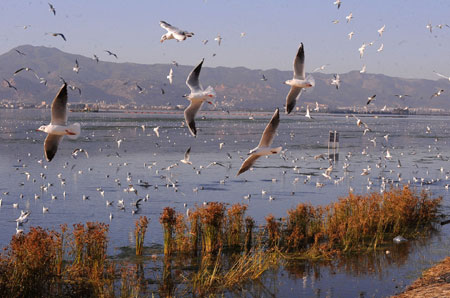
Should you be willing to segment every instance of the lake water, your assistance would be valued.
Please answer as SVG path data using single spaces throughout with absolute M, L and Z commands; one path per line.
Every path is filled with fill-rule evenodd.
M 341 115 L 313 114 L 314 120 L 310 120 L 301 115 L 281 115 L 281 122 L 272 146 L 287 149 L 283 158 L 278 155 L 260 159 L 253 170 L 236 177 L 237 172 L 248 151 L 258 144 L 261 134 L 272 113 L 254 113 L 251 121 L 248 113 L 225 114 L 200 112 L 197 116 L 198 138 L 191 137 L 186 127 L 181 127 L 183 114 L 137 113 L 70 113 L 69 122 L 81 122 L 82 134 L 76 141 L 64 138 L 53 161 L 49 163 L 45 161 L 43 150 L 44 133 L 34 131 L 40 126 L 50 122 L 50 110 L 0 110 L 0 196 L 3 200 L 0 209 L 0 246 L 5 247 L 17 230 L 15 220 L 20 214 L 20 210 L 31 210 L 29 223 L 23 225 L 26 232 L 30 225 L 56 229 L 62 223 L 72 224 L 89 221 L 100 221 L 110 224 L 110 240 L 109 254 L 117 254 L 117 247 L 134 245 L 134 223 L 140 214 L 151 218 L 145 244 L 162 243 L 162 230 L 158 219 L 164 207 L 171 206 L 181 213 L 197 204 L 210 201 L 248 204 L 248 214 L 260 224 L 264 224 L 264 217 L 271 213 L 277 217 L 286 216 L 286 210 L 302 202 L 323 205 L 336 201 L 338 197 L 347 195 L 351 187 L 356 193 L 379 192 L 383 177 L 395 183 L 410 183 L 418 189 L 426 188 L 431 190 L 434 196 L 443 195 L 445 213 L 449 213 L 450 202 L 447 188 L 450 151 L 450 118 L 434 116 L 389 117 L 358 116 L 373 130 L 365 135 L 354 118 Z M 421 270 L 448 255 L 450 229 L 448 224 L 435 236 L 422 243 L 412 242 L 389 257 L 369 258 L 330 265 L 304 264 L 275 273 L 277 296 L 296 295 L 328 297 L 384 296 L 394 294 L 421 274 Z M 340 132 L 339 160 L 335 162 L 331 181 L 321 175 L 330 164 L 327 160 L 315 160 L 313 156 L 326 153 L 330 129 Z M 142 204 L 138 214 L 133 214 L 131 203 L 147 195 L 150 199 Z M 180 163 L 187 147 L 191 147 L 192 166 Z M 89 159 L 81 152 L 76 159 L 70 156 L 74 148 L 84 148 L 89 154 Z M 116 207 L 117 201 L 124 199 L 125 212 Z M 124 191 L 132 183 L 138 193 Z M 371 167 L 370 175 L 362 176 L 362 170 Z M 159 127 L 159 139 L 152 130 L 155 126 Z M 393 158 L 385 160 L 386 148 Z M 348 173 L 343 170 L 344 162 L 349 164 Z M 141 188 L 142 181 L 148 182 L 151 186 Z M 107 207 L 105 201 L 114 201 L 113 206 Z M 43 206 L 50 208 L 48 213 L 42 213 Z M 214 161 L 223 164 L 206 167 Z M 316 188 L 316 182 L 323 183 L 324 187 Z M 104 198 L 98 190 L 100 186 L 104 191 Z M 382 137 L 389 133 L 388 142 Z M 251 193 L 250 201 L 243 198 Z M 19 203 L 18 208 L 13 208 L 13 203 Z M 179 165 L 166 170 L 175 163 Z M 371 141 L 376 136 L 376 145 Z M 350 153 L 349 161 L 344 159 Z

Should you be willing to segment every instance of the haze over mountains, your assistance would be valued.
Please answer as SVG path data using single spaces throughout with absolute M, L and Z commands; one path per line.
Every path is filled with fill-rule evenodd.
M 148 106 L 187 105 L 188 101 L 181 96 L 190 91 L 184 83 L 193 66 L 165 64 L 155 64 L 149 65 L 120 62 L 120 55 L 117 63 L 100 61 L 107 56 L 107 52 L 95 53 L 101 59 L 98 64 L 93 58 L 66 53 L 54 48 L 23 45 L 0 55 L 0 78 L 9 80 L 19 91 L 7 87 L 4 81 L 0 88 L 0 100 L 10 100 L 23 103 L 38 104 L 43 101 L 50 102 L 61 83 L 59 76 L 63 77 L 69 84 L 79 87 L 82 91 L 81 96 L 75 91 L 70 91 L 70 102 L 97 102 L 131 104 Z M 341 75 L 341 86 L 338 91 L 330 82 L 333 74 L 313 73 L 316 85 L 311 92 L 303 93 L 299 101 L 300 105 L 305 102 L 317 102 L 327 105 L 331 108 L 356 106 L 364 107 L 369 96 L 377 94 L 374 106 L 380 109 L 385 105 L 392 108 L 397 107 L 450 109 L 450 80 L 406 79 L 386 76 L 381 74 L 361 73 L 354 71 Z M 281 83 L 292 77 L 292 71 L 281 71 L 276 69 L 264 70 L 253 70 L 242 67 L 232 68 L 224 67 L 208 68 L 208 61 L 215 57 L 206 57 L 200 78 L 204 87 L 210 85 L 215 88 L 217 95 L 216 101 L 219 108 L 234 110 L 271 110 L 275 107 L 283 107 L 289 87 Z M 30 67 L 41 77 L 47 79 L 48 85 L 41 84 L 32 72 L 23 71 L 14 76 L 14 72 L 23 67 Z M 166 78 L 172 67 L 174 78 L 172 86 Z M 441 96 L 430 99 L 431 95 L 441 89 L 445 90 Z M 78 74 L 72 70 L 77 59 L 81 68 Z M 394 94 L 409 94 L 406 99 L 399 100 Z M 140 94 L 136 84 L 143 88 L 144 92 Z M 266 77 L 266 81 L 262 81 L 262 73 Z M 25 54 L 20 56 L 16 49 Z M 202 57 L 192 63 L 197 64 Z

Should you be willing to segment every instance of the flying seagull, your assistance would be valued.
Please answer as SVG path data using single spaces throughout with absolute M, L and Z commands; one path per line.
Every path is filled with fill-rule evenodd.
M 77 59 L 76 58 L 75 65 L 73 68 L 73 71 L 77 73 L 78 75 L 80 68 L 80 67 Z
M 184 155 L 184 159 L 180 160 L 180 162 L 183 162 L 181 163 L 192 165 L 192 162 L 190 162 L 190 153 L 191 147 L 189 147 L 185 153 Z
M 337 88 L 335 89 L 339 89 L 340 83 L 341 83 L 339 74 L 335 74 L 334 77 L 331 82 L 331 85 L 333 85 Z
M 17 49 L 14 50 L 21 56 L 25 56 L 26 54 L 22 52 Z
M 376 31 L 378 32 L 380 37 L 382 37 L 384 30 L 385 32 L 385 27 L 387 26 L 383 25 L 379 30 Z
M 92 55 L 94 56 L 93 59 L 98 63 L 99 62 L 99 58 L 96 54 Z
M 20 72 L 24 70 L 26 71 L 30 71 L 36 75 L 36 72 L 31 68 L 27 67 L 23 67 L 15 71 L 13 75 L 15 76 L 16 75 Z
M 7 87 L 10 88 L 11 88 L 17 91 L 17 88 L 11 84 L 8 80 L 4 79 L 4 80 L 7 84 Z
M 341 0 L 337 0 L 332 4 L 337 5 L 337 9 L 339 9 L 341 5 L 342 1 L 341 3 Z
M 282 147 L 272 148 L 269 147 L 271 144 L 276 133 L 277 128 L 279 124 L 280 119 L 279 114 L 279 109 L 277 108 L 274 113 L 270 121 L 267 125 L 263 133 L 260 141 L 257 147 L 251 150 L 248 154 L 250 155 L 243 163 L 238 171 L 237 176 L 243 173 L 252 167 L 255 162 L 258 158 L 262 156 L 274 154 L 278 154 L 282 149 Z
M 297 54 L 294 59 L 294 66 L 293 79 L 285 81 L 285 85 L 286 84 L 291 86 L 290 90 L 286 98 L 286 112 L 288 115 L 292 111 L 295 106 L 297 100 L 301 94 L 303 88 L 308 88 L 313 87 L 312 81 L 309 79 L 305 79 L 304 61 L 305 59 L 303 43 L 301 43 L 299 48 Z
M 194 119 L 196 114 L 201 107 L 204 101 L 206 101 L 211 104 L 213 103 L 209 100 L 215 97 L 215 92 L 213 88 L 209 86 L 204 90 L 199 81 L 199 77 L 202 66 L 204 59 L 202 60 L 191 72 L 187 78 L 186 84 L 189 88 L 191 92 L 189 95 L 185 95 L 186 98 L 191 101 L 190 105 L 185 109 L 184 114 L 186 123 L 188 126 L 191 133 L 195 138 L 197 132 Z
M 65 36 L 63 35 L 65 34 L 59 33 L 47 33 L 45 34 L 49 34 L 55 37 L 59 36 L 65 41 L 67 41 Z
M 368 97 L 368 101 L 367 101 L 366 105 L 368 105 L 373 101 L 375 100 L 376 94 L 375 94 L 372 96 Z
M 171 68 L 168 75 L 167 74 L 167 79 L 168 79 L 170 84 L 172 84 L 173 80 L 173 69 Z
M 352 14 L 352 12 L 347 16 L 345 17 L 347 21 L 348 24 L 353 17 Z
M 184 31 L 177 28 L 164 21 L 160 21 L 160 26 L 166 30 L 167 30 L 167 33 L 161 36 L 160 43 L 164 42 L 166 40 L 175 39 L 178 41 L 182 41 L 189 37 L 191 37 L 195 34 L 192 32 Z
M 440 77 L 444 78 L 450 81 L 450 77 L 448 76 L 446 76 L 435 71 L 433 71 L 434 73 Z
M 445 90 L 441 89 L 440 90 L 434 93 L 430 98 L 431 100 L 433 97 L 437 97 L 441 95 L 444 91 Z
M 114 53 L 108 50 L 105 50 L 105 52 L 106 52 L 110 55 L 116 57 L 114 58 L 118 59 L 118 56 Z
M 75 123 L 71 125 L 67 125 L 67 102 L 68 98 L 67 91 L 67 85 L 68 84 L 64 83 L 55 97 L 52 103 L 51 110 L 51 121 L 49 125 L 44 125 L 39 127 L 38 131 L 42 131 L 48 134 L 44 142 L 44 146 L 45 156 L 47 161 L 51 161 L 57 152 L 58 146 L 61 141 L 65 135 L 75 138 L 80 134 L 80 123 Z
M 221 45 L 221 42 L 223 38 L 219 35 L 221 34 L 218 34 L 216 38 L 213 40 L 217 41 L 219 46 Z
M 72 153 L 72 157 L 75 159 L 77 158 L 78 153 L 83 152 L 85 154 L 86 158 L 89 158 L 88 152 L 84 149 L 80 148 L 76 148 Z
M 140 86 L 136 83 L 136 88 L 140 91 L 137 93 L 141 94 L 145 92 L 145 89 Z
M 56 10 L 52 4 L 50 3 L 48 3 L 49 7 L 49 9 L 54 15 L 55 17 L 56 15 Z

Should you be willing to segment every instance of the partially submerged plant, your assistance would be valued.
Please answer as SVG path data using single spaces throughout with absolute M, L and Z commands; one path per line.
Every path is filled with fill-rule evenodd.
M 135 233 L 136 247 L 136 255 L 140 257 L 143 253 L 145 235 L 148 225 L 148 220 L 146 216 L 140 216 L 139 220 L 136 221 Z
M 224 203 L 215 202 L 211 202 L 200 209 L 200 213 L 202 228 L 202 248 L 204 252 L 208 253 L 212 253 L 217 251 L 222 245 L 222 229 L 224 217 L 225 209 Z
M 173 239 L 173 235 L 176 222 L 176 213 L 174 209 L 169 207 L 165 207 L 167 208 L 164 208 L 163 212 L 160 218 L 160 222 L 163 227 L 164 231 L 164 253 L 165 255 L 169 255 L 173 252 L 174 246 Z

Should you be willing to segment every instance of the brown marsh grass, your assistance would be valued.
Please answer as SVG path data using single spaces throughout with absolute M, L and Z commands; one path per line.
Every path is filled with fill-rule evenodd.
M 136 222 L 135 232 L 136 250 L 136 256 L 141 256 L 143 252 L 144 245 L 145 235 L 148 225 L 148 220 L 146 216 L 140 216 L 140 217 Z
M 286 218 L 278 219 L 271 215 L 267 216 L 265 227 L 257 228 L 253 219 L 245 215 L 246 205 L 236 204 L 227 209 L 225 204 L 215 202 L 196 208 L 186 216 L 169 207 L 164 209 L 160 219 L 164 234 L 164 260 L 159 291 L 160 295 L 171 296 L 176 295 L 180 281 L 188 293 L 201 296 L 239 289 L 247 282 L 258 279 L 267 270 L 283 263 L 285 268 L 301 259 L 327 259 L 352 252 L 373 252 L 391 242 L 393 237 L 401 235 L 411 240 L 432 231 L 438 218 L 441 198 L 431 198 L 427 192 L 418 193 L 405 186 L 400 189 L 392 189 L 383 193 L 374 193 L 363 195 L 350 194 L 334 203 L 321 207 L 316 207 L 309 204 L 301 204 L 287 211 Z M 138 260 L 127 261 L 122 264 L 109 260 L 106 255 L 108 240 L 108 225 L 101 223 L 74 224 L 71 234 L 66 225 L 62 225 L 60 232 L 31 227 L 27 234 L 14 236 L 0 256 L 0 297 L 34 297 L 53 296 L 76 297 L 92 296 L 111 297 L 118 295 L 122 297 L 137 296 L 145 292 L 147 285 L 143 276 L 143 265 L 132 264 Z M 136 221 L 136 255 L 142 255 L 148 220 L 145 216 Z M 183 258 L 173 270 L 171 257 Z M 183 265 L 190 268 L 183 273 Z M 374 268 L 380 265 L 369 265 Z

